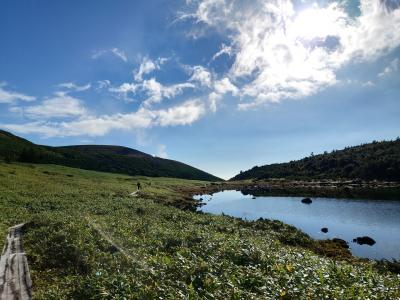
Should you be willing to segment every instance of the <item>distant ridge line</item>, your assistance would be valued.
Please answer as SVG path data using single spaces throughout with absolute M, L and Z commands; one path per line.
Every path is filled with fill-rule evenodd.
M 19 161 L 19 162 L 53 164 L 77 168 L 105 172 L 125 174 L 133 176 L 165 177 L 209 181 L 222 181 L 222 179 L 194 167 L 178 161 L 156 157 L 146 153 L 137 150 L 122 146 L 106 145 L 77 145 L 56 147 L 37 145 L 27 140 L 14 135 L 6 131 L 0 130 L 0 158 L 8 162 Z

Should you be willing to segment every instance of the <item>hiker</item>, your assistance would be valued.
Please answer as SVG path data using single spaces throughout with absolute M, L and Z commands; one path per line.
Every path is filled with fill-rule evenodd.
M 141 185 L 139 181 L 137 184 L 137 189 L 140 190 L 141 189 Z

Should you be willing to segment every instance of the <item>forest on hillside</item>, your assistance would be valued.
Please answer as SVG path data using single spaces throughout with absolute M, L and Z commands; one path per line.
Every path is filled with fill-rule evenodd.
M 248 171 L 242 172 L 230 180 L 259 179 L 283 178 L 292 179 L 351 179 L 374 180 L 400 181 L 400 137 L 395 140 L 391 141 L 374 142 L 352 147 L 348 147 L 342 150 L 336 150 L 317 155 L 312 154 L 309 156 L 300 160 L 254 167 Z
M 5 131 L 0 130 L 0 159 L 9 162 L 40 163 L 45 164 L 54 164 L 89 170 L 126 174 L 134 176 L 136 175 L 158 177 L 171 177 L 187 179 L 213 181 L 217 181 L 221 179 L 203 171 L 183 163 L 173 160 L 156 157 L 130 148 L 118 146 L 91 145 L 59 147 L 54 147 L 38 145 Z

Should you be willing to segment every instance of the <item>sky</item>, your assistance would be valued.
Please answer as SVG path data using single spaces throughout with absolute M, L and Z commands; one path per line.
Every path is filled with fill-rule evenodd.
M 86 1 L 70 0 L 51 1 L 3 0 L 0 4 L 0 128 L 40 144 L 55 146 L 77 144 L 110 144 L 126 146 L 157 156 L 181 161 L 223 178 L 229 178 L 254 166 L 299 159 L 312 153 L 320 153 L 376 140 L 395 139 L 400 133 L 400 0 L 323 1 L 253 0 L 164 0 L 128 1 L 90 0 Z

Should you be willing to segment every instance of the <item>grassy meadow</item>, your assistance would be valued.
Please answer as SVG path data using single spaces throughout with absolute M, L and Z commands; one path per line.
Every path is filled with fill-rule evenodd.
M 187 201 L 187 196 L 179 190 L 203 187 L 208 182 L 166 178 L 136 177 L 82 170 L 52 165 L 10 164 L 0 162 L 0 228 L 2 245 L 9 226 L 23 222 L 27 223 L 24 235 L 24 247 L 28 257 L 33 283 L 34 299 L 277 299 L 400 299 L 400 275 L 377 269 L 376 262 L 357 260 L 350 257 L 341 260 L 316 254 L 307 245 L 313 242 L 310 238 L 292 227 L 277 221 L 262 220 L 249 222 L 225 216 L 216 216 L 179 209 L 177 204 Z M 137 182 L 141 183 L 142 189 L 135 197 L 129 194 L 135 191 Z

